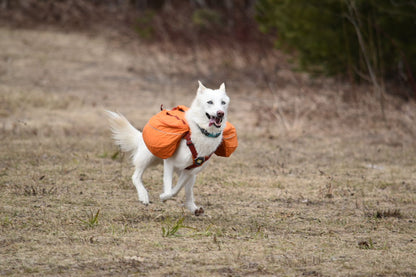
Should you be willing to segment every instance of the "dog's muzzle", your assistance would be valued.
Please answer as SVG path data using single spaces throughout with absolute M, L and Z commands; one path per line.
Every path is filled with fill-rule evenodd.
M 215 116 L 209 115 L 207 112 L 206 115 L 209 120 L 209 126 L 210 126 L 214 125 L 215 127 L 220 128 L 225 114 L 224 112 L 220 110 L 219 112 L 218 110 Z

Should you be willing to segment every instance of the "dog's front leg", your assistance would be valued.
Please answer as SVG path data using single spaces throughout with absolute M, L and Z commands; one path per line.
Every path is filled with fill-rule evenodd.
M 173 188 L 169 194 L 164 194 L 166 193 L 161 194 L 160 197 L 161 201 L 165 201 L 177 195 L 179 192 L 188 181 L 189 183 L 189 181 L 192 176 L 191 174 L 190 174 L 185 170 L 181 172 L 177 183 Z
M 172 184 L 174 168 L 172 161 L 168 159 L 165 159 L 164 162 L 163 188 L 163 192 L 160 196 L 161 200 L 162 199 L 170 195 L 171 195 L 172 188 Z
M 198 208 L 195 204 L 194 202 L 193 189 L 194 184 L 196 179 L 196 175 L 191 175 L 191 179 L 190 177 L 189 180 L 185 185 L 185 195 L 186 193 L 185 207 L 188 209 L 197 216 L 201 215 L 204 213 L 204 209 L 201 207 Z

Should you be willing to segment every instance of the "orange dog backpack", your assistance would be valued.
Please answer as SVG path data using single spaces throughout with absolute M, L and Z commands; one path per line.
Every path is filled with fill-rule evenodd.
M 180 105 L 170 110 L 163 110 L 151 118 L 145 126 L 143 130 L 143 138 L 146 145 L 152 154 L 160 158 L 165 159 L 171 157 L 175 152 L 180 142 L 190 131 L 189 126 L 185 118 L 185 111 L 189 109 L 185 106 Z M 235 127 L 231 123 L 227 122 L 223 132 L 223 138 L 222 142 L 215 152 L 216 155 L 225 157 L 229 157 L 234 152 L 238 145 L 237 135 Z

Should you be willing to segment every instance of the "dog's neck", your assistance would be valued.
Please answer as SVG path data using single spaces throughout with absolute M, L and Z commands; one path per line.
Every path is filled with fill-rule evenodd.
M 201 127 L 198 125 L 197 125 L 202 134 L 203 134 L 208 137 L 212 138 L 216 138 L 222 134 L 222 131 L 215 133 L 211 133 L 205 129 Z

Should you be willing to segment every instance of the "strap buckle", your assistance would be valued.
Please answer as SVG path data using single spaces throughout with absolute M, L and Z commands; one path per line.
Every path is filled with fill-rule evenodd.
M 205 157 L 199 157 L 194 160 L 195 165 L 199 166 L 203 164 L 205 161 L 206 160 Z

